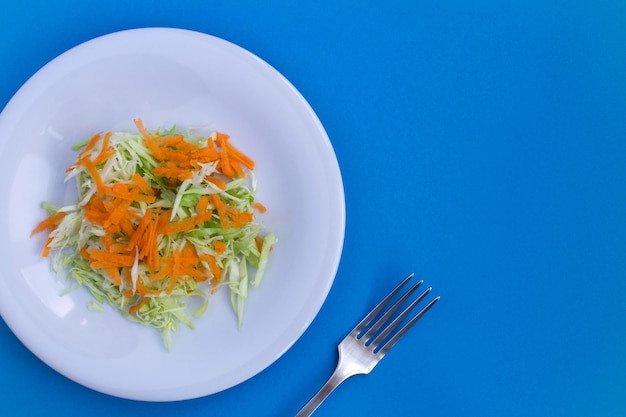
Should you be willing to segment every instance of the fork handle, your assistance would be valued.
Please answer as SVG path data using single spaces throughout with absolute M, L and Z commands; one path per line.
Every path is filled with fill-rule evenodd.
M 298 413 L 295 417 L 307 417 L 312 415 L 313 413 L 319 406 L 334 390 L 337 386 L 347 379 L 351 375 L 343 373 L 338 369 L 336 369 L 329 379 L 302 409 Z

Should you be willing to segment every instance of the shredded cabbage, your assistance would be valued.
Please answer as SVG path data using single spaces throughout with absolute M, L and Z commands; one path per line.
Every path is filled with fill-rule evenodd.
M 179 149 L 186 147 L 210 154 L 216 134 L 205 138 L 184 135 L 174 128 L 165 132 L 146 132 L 135 120 L 140 133 L 120 132 L 108 134 L 106 139 L 87 140 L 73 147 L 79 153 L 76 163 L 67 170 L 66 181 L 75 180 L 78 192 L 77 204 L 61 207 L 46 203 L 41 204 L 51 217 L 62 213 L 62 219 L 50 228 L 47 246 L 50 250 L 52 268 L 61 275 L 65 272 L 74 285 L 87 288 L 94 297 L 88 308 L 97 312 L 106 303 L 128 318 L 160 330 L 167 350 L 171 350 L 172 334 L 182 324 L 194 329 L 193 319 L 206 311 L 210 295 L 224 285 L 230 289 L 231 302 L 239 327 L 243 324 L 244 309 L 249 287 L 258 288 L 266 269 L 271 247 L 277 242 L 276 236 L 254 220 L 257 207 L 254 195 L 256 184 L 251 168 L 246 170 L 245 177 L 224 175 L 223 154 L 216 160 L 196 159 L 183 180 L 180 170 L 166 176 L 165 163 L 183 157 Z M 133 234 L 139 230 L 143 218 L 154 218 L 154 250 L 158 252 L 158 260 L 149 261 L 149 245 L 146 250 L 137 242 L 132 246 Z M 145 197 L 127 202 L 131 197 L 103 197 L 102 191 L 111 192 L 116 186 Z M 180 224 L 189 219 L 200 219 L 190 228 L 173 232 L 166 232 L 168 225 Z M 246 221 L 225 221 L 222 205 Z M 102 205 L 101 210 L 111 216 L 106 220 L 95 218 L 94 207 Z M 184 144 L 167 148 L 168 139 L 183 136 Z M 109 251 L 121 257 L 120 265 L 108 259 Z M 120 213 L 114 214 L 116 205 L 125 204 L 122 221 Z M 169 159 L 159 153 L 166 148 L 171 150 Z M 145 181 L 143 191 L 138 191 L 140 181 Z M 146 231 L 141 242 L 150 242 Z M 190 304 L 200 305 L 190 312 Z M 155 143 L 162 147 L 155 150 Z M 228 147 L 223 143 L 222 152 Z

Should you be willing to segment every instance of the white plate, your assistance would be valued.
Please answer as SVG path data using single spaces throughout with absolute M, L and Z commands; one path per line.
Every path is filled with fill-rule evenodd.
M 306 101 L 288 81 L 265 62 L 240 47 L 208 35 L 183 30 L 155 28 L 126 31 L 103 36 L 71 49 L 42 68 L 19 90 L 0 115 L 0 195 L 8 196 L 0 206 L 0 314 L 19 339 L 40 359 L 65 376 L 95 390 L 124 398 L 153 401 L 168 401 L 200 397 L 232 387 L 257 374 L 278 359 L 303 333 L 320 309 L 332 285 L 341 256 L 345 222 L 343 186 L 335 154 L 322 125 Z M 202 126 L 231 134 L 232 142 L 254 158 L 259 186 L 257 197 L 269 210 L 259 219 L 279 237 L 262 286 L 250 292 L 243 328 L 238 330 L 225 290 L 213 296 L 207 313 L 196 321 L 196 330 L 183 329 L 174 335 L 173 351 L 166 353 L 157 331 L 128 321 L 109 309 L 105 313 L 87 310 L 89 294 L 82 290 L 59 296 L 66 284 L 49 272 L 49 260 L 39 256 L 44 236 L 29 238 L 30 230 L 45 216 L 39 205 L 43 200 L 59 204 L 72 202 L 72 184 L 63 184 L 63 171 L 75 158 L 70 146 L 97 131 L 132 129 L 134 117 L 141 117 L 147 127 Z

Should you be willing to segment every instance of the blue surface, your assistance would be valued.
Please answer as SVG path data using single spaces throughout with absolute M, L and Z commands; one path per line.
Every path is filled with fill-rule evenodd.
M 144 1 L 57 2 L 37 1 L 3 3 L 0 30 L 0 108 L 30 76 L 51 59 L 79 43 L 109 32 L 138 27 L 167 26 L 197 30 L 227 39 L 255 53 L 283 73 L 310 102 L 330 135 L 343 173 L 347 207 L 347 225 L 344 252 L 335 283 L 318 317 L 291 350 L 261 374 L 225 392 L 192 401 L 158 404 L 117 399 L 83 388 L 42 364 L 0 323 L 0 416 L 66 416 L 293 416 L 333 371 L 337 342 L 380 297 L 411 270 L 434 286 L 442 301 L 402 340 L 370 375 L 349 379 L 321 407 L 315 416 L 362 415 L 419 416 L 626 416 L 626 32 L 626 3 L 617 1 L 487 1 L 247 1 Z

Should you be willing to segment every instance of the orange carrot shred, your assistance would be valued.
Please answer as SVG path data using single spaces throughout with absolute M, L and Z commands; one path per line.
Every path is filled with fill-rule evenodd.
M 53 237 L 49 236 L 46 240 L 44 247 L 41 254 L 44 257 L 48 257 L 49 255 L 50 250 L 50 246 L 49 246 L 53 239 Z
M 241 163 L 249 169 L 251 170 L 254 169 L 254 161 L 243 153 L 238 149 L 231 144 L 228 139 L 230 138 L 226 134 L 225 137 L 222 141 L 222 147 L 226 149 L 229 155 L 232 159 L 236 160 Z
M 31 237 L 47 229 L 52 229 L 65 217 L 66 213 L 64 212 L 58 212 L 55 214 L 50 216 L 46 219 L 39 223 L 37 227 L 31 232 Z
M 178 162 L 184 162 L 188 161 L 188 156 L 185 154 L 176 150 L 169 148 L 160 148 L 160 152 L 162 156 L 161 159 L 165 159 Z
M 223 179 L 215 177 L 215 176 L 212 175 L 205 178 L 208 181 L 216 185 L 219 189 L 224 190 L 226 189 L 226 183 Z
M 184 137 L 181 135 L 176 135 L 174 136 L 170 136 L 160 137 L 158 143 L 159 141 L 159 146 L 175 146 L 179 144 L 183 141 Z
M 119 287 L 121 284 L 121 276 L 119 270 L 119 268 L 113 268 L 108 268 L 104 269 L 104 271 L 114 284 L 115 285 Z
M 225 205 L 217 194 L 212 194 L 210 198 L 212 204 L 217 210 L 221 225 L 225 229 L 230 229 L 230 223 L 227 214 L 227 210 Z
M 83 149 L 78 155 L 77 159 L 82 159 L 87 153 L 93 149 L 101 137 L 101 133 L 97 133 L 91 137 L 87 144 Z
M 132 178 L 132 181 L 139 187 L 140 191 L 141 191 L 146 194 L 152 194 L 153 190 L 152 189 L 148 183 L 142 176 L 137 173 L 135 173 Z
M 92 259 L 119 266 L 119 267 L 126 266 L 132 266 L 134 262 L 135 257 L 130 255 L 125 255 L 121 254 L 111 253 L 105 250 L 95 249 L 87 249 Z
M 110 139 L 112 135 L 112 132 L 107 132 L 104 136 L 100 152 L 93 161 L 94 165 L 96 166 L 107 160 L 107 159 L 115 154 L 115 150 L 110 147 Z
M 140 301 L 129 308 L 128 312 L 130 313 L 128 314 L 136 314 L 144 304 L 148 301 L 148 297 L 142 297 Z
M 132 236 L 135 230 L 131 221 L 130 221 L 128 217 L 125 217 L 121 219 L 119 223 L 121 230 L 126 237 L 128 237 Z
M 267 211 L 266 207 L 262 204 L 258 202 L 256 202 L 253 204 L 253 208 L 260 212 L 260 213 L 264 213 Z
M 198 213 L 202 213 L 206 211 L 208 207 L 209 201 L 209 197 L 205 195 L 201 197 L 200 196 L 199 202 L 198 200 L 197 207 Z
M 192 230 L 195 226 L 195 218 L 187 218 L 173 223 L 168 223 L 162 230 L 163 235 L 170 235 L 183 232 Z
M 142 218 L 139 224 L 130 238 L 129 242 L 128 242 L 126 250 L 131 250 L 135 248 L 143 236 L 151 220 L 152 216 L 151 211 L 146 211 L 145 215 Z
M 96 184 L 97 192 L 102 195 L 105 194 L 105 186 L 103 181 L 96 167 L 91 160 L 87 157 L 83 157 L 78 161 L 79 165 L 83 165 L 87 170 Z
M 145 286 L 141 280 L 137 280 L 137 294 L 144 296 L 151 295 L 157 295 L 157 296 L 162 292 L 159 290 L 153 290 Z
M 164 278 L 170 274 L 172 273 L 171 263 L 171 259 L 162 259 L 162 263 L 163 265 L 159 271 L 154 274 L 153 273 L 150 277 L 150 282 L 153 282 Z
M 218 167 L 222 173 L 229 178 L 234 178 L 235 172 L 230 163 L 230 159 L 225 144 L 229 136 L 224 134 L 217 132 L 215 141 L 217 145 L 221 148 L 220 154 L 220 158 L 219 162 Z
M 225 244 L 221 241 L 219 240 L 215 240 L 214 239 L 213 244 L 215 251 L 216 254 L 220 255 L 226 252 L 227 249 Z
M 230 164 L 233 170 L 237 177 L 241 178 L 245 178 L 247 176 L 246 175 L 240 163 L 236 160 L 230 160 Z
M 158 269 L 159 263 L 158 250 L 157 227 L 159 220 L 160 211 L 161 207 L 157 207 L 155 214 L 154 221 L 151 228 L 152 228 L 149 244 L 149 249 L 147 263 L 149 268 L 152 270 Z
M 177 282 L 177 278 L 175 274 L 171 274 L 170 276 L 169 274 L 169 280 L 170 282 L 168 288 L 166 289 L 166 293 L 169 294 L 171 294 L 174 289 Z
M 145 127 L 141 118 L 137 118 L 133 120 L 133 121 L 139 132 L 144 139 L 145 140 L 153 139 L 152 135 Z
M 128 211 L 132 202 L 133 201 L 129 199 L 120 200 L 120 203 L 116 207 L 111 213 L 109 217 L 105 222 L 103 226 L 106 227 L 110 225 L 118 225 Z
M 263 239 L 259 236 L 257 236 L 254 238 L 257 248 L 259 251 L 260 252 L 262 251 L 263 241 Z
M 104 188 L 104 193 L 111 196 L 129 200 L 141 202 L 152 203 L 156 201 L 156 197 L 155 196 L 140 194 L 137 192 L 129 191 L 123 187 L 115 187 L 123 184 L 118 183 L 112 187 L 108 187 Z

